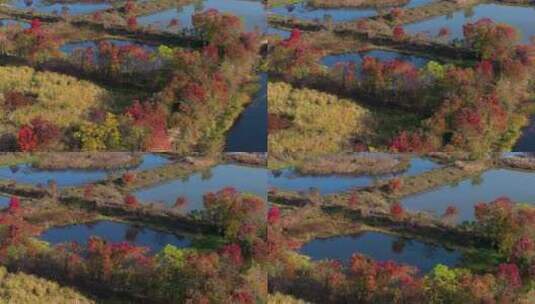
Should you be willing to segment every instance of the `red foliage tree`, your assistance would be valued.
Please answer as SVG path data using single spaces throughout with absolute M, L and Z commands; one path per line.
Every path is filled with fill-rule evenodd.
M 400 220 L 398 219 L 403 219 L 403 218 L 405 215 L 405 211 L 401 204 L 398 202 L 397 202 L 393 204 L 390 209 L 390 213 L 394 218 L 395 219 Z
M 137 176 L 135 172 L 129 171 L 127 172 L 125 172 L 122 177 L 122 180 L 124 184 L 128 185 L 135 181 Z
M 268 221 L 268 223 L 272 225 L 278 223 L 280 219 L 280 210 L 278 207 L 274 206 L 269 209 L 267 217 Z
M 10 198 L 8 210 L 11 213 L 17 213 L 19 212 L 21 207 L 19 198 L 15 196 L 13 196 Z
M 398 25 L 394 27 L 393 32 L 393 36 L 394 40 L 399 41 L 403 40 L 405 38 L 406 34 L 404 28 L 400 25 Z
M 130 207 L 138 207 L 140 206 L 139 202 L 135 196 L 130 194 L 129 194 L 125 196 L 124 201 L 125 204 Z
M 388 185 L 389 191 L 394 192 L 396 192 L 402 189 L 403 183 L 403 181 L 399 178 L 394 178 L 390 180 L 389 179 Z

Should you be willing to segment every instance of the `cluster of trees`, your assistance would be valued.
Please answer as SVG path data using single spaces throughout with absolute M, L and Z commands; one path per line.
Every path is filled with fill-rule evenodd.
M 504 24 L 498 24 L 486 18 L 464 26 L 464 43 L 466 47 L 475 50 L 481 61 L 473 67 L 463 67 L 431 61 L 424 67 L 418 68 L 409 62 L 397 59 L 384 61 L 366 55 L 361 64 L 349 63 L 340 63 L 329 69 L 327 73 L 318 67 L 318 54 L 300 34 L 299 30 L 294 30 L 289 38 L 275 45 L 270 55 L 270 69 L 287 80 L 296 83 L 304 83 L 321 88 L 339 92 L 345 96 L 353 95 L 373 104 L 418 113 L 426 119 L 409 129 L 402 129 L 389 141 L 390 150 L 398 152 L 420 152 L 444 150 L 468 151 L 476 154 L 510 145 L 514 128 L 519 128 L 518 119 L 515 115 L 519 103 L 525 98 L 529 88 L 530 70 L 532 66 L 532 46 L 517 45 L 519 35 L 514 27 Z M 403 37 L 402 28 L 399 35 Z
M 34 96 L 28 86 L 18 89 L 7 84 L 1 88 L 6 116 L 19 118 L 12 131 L 10 148 L 25 151 L 42 151 L 67 147 L 86 151 L 123 150 L 168 151 L 189 152 L 195 150 L 207 151 L 221 148 L 224 133 L 236 118 L 250 96 L 243 86 L 252 80 L 253 69 L 260 46 L 258 32 L 244 32 L 240 19 L 234 15 L 221 13 L 213 9 L 197 13 L 192 16 L 194 34 L 205 43 L 198 49 L 170 48 L 162 45 L 155 52 L 136 44 L 121 45 L 105 40 L 99 42 L 97 47 L 81 48 L 69 56 L 67 67 L 63 61 L 56 69 L 76 74 L 81 73 L 117 83 L 130 83 L 145 79 L 137 84 L 159 91 L 146 100 L 134 100 L 131 105 L 120 112 L 104 104 L 101 100 L 77 109 L 75 115 L 68 115 L 71 123 L 55 124 L 46 116 L 27 119 L 22 110 L 30 106 L 41 107 L 41 94 Z M 44 63 L 54 66 L 58 61 L 51 62 L 50 58 L 59 58 L 59 40 L 55 39 L 50 28 L 43 28 L 36 19 L 28 30 L 8 27 L 0 29 L 0 50 L 2 54 L 20 56 L 34 63 Z M 111 98 L 105 91 L 98 99 Z M 125 7 L 130 12 L 136 9 L 128 3 Z M 172 129 L 174 142 L 170 139 L 169 129 Z M 56 96 L 64 93 L 55 91 Z M 16 111 L 21 117 L 12 114 Z M 74 100 L 68 101 L 74 105 Z
M 50 247 L 33 238 L 43 228 L 38 224 L 29 224 L 24 218 L 33 212 L 22 207 L 16 198 L 12 199 L 9 207 L 0 214 L 0 263 L 11 271 L 18 270 L 61 281 L 76 287 L 94 292 L 108 292 L 127 293 L 138 299 L 148 299 L 152 302 L 209 303 L 239 303 L 250 304 L 257 303 L 267 296 L 267 279 L 262 269 L 268 261 L 271 247 L 266 240 L 266 216 L 267 204 L 262 199 L 239 193 L 235 188 L 225 188 L 217 192 L 207 193 L 204 197 L 205 210 L 200 212 L 199 218 L 216 227 L 217 235 L 208 238 L 217 238 L 217 241 L 207 241 L 197 247 L 182 249 L 169 245 L 157 254 L 149 252 L 147 248 L 135 246 L 126 242 L 114 243 L 95 237 L 88 238 L 87 245 L 75 243 L 65 243 Z
M 277 219 L 268 221 L 268 230 L 279 245 L 275 251 L 278 255 L 276 266 L 269 269 L 270 281 L 270 292 L 288 294 L 308 301 L 331 303 L 530 303 L 533 299 L 533 287 L 535 252 L 535 228 L 534 224 L 535 208 L 525 205 L 515 204 L 506 198 L 501 198 L 489 203 L 481 203 L 476 206 L 476 221 L 473 225 L 474 232 L 494 240 L 501 256 L 496 261 L 496 265 L 484 273 L 476 272 L 463 268 L 452 268 L 438 264 L 430 273 L 422 274 L 414 267 L 389 261 L 381 262 L 357 253 L 353 255 L 347 264 L 334 260 L 311 261 L 293 251 L 295 244 L 287 236 L 282 234 L 284 223 L 278 210 L 270 213 Z M 399 214 L 403 209 L 396 210 L 391 212 Z

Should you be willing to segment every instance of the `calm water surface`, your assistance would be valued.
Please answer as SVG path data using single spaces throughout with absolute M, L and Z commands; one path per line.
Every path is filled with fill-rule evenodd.
M 519 29 L 522 36 L 522 42 L 529 42 L 529 38 L 535 34 L 535 7 L 526 7 L 496 4 L 480 4 L 471 9 L 458 11 L 449 15 L 436 17 L 412 24 L 403 26 L 408 33 L 426 32 L 433 37 L 436 36 L 442 27 L 448 27 L 451 32 L 450 38 L 453 39 L 457 38 L 461 39 L 463 36 L 463 25 L 468 22 L 474 22 L 482 18 L 490 18 L 496 22 L 509 24 Z
M 268 79 L 267 74 L 264 73 L 260 75 L 260 90 L 255 95 L 252 102 L 243 112 L 229 132 L 227 136 L 226 146 L 225 150 L 231 152 L 267 152 L 267 85 Z
M 68 242 L 76 242 L 82 245 L 86 245 L 91 236 L 97 236 L 110 242 L 116 243 L 121 242 L 127 242 L 137 246 L 148 247 L 152 253 L 156 253 L 169 244 L 180 248 L 191 247 L 191 241 L 189 238 L 169 233 L 130 224 L 110 221 L 98 221 L 98 222 L 79 224 L 52 228 L 44 232 L 39 238 L 52 244 L 56 244 Z
M 205 193 L 218 191 L 226 187 L 234 187 L 239 191 L 253 194 L 265 199 L 267 199 L 267 170 L 262 168 L 249 167 L 230 164 L 219 165 L 204 173 L 196 173 L 185 179 L 178 179 L 136 191 L 134 194 L 141 202 L 161 202 L 169 206 L 173 206 L 178 197 L 185 197 L 187 201 L 186 211 L 198 210 L 203 208 L 202 198 Z
M 364 175 L 355 176 L 345 175 L 335 175 L 313 176 L 300 175 L 292 169 L 285 169 L 283 170 L 277 170 L 269 172 L 269 186 L 283 190 L 294 191 L 305 191 L 311 188 L 318 189 L 321 194 L 328 194 L 345 191 L 349 190 L 356 187 L 365 187 L 371 185 L 378 180 L 392 178 L 392 174 L 376 176 Z M 405 176 L 411 176 L 420 174 L 440 167 L 440 165 L 426 158 L 412 157 L 409 168 L 405 171 L 396 175 Z
M 271 9 L 270 12 L 274 14 L 281 15 L 303 19 L 313 20 L 315 19 L 322 20 L 328 16 L 334 22 L 342 22 L 356 20 L 377 15 L 378 11 L 373 8 L 335 8 L 323 9 L 308 7 L 305 1 L 298 4 L 285 6 L 279 6 Z M 403 7 L 408 8 L 417 7 L 431 3 L 434 0 L 413 0 Z
M 448 206 L 452 205 L 459 209 L 458 222 L 474 219 L 474 206 L 479 202 L 489 202 L 503 196 L 509 197 L 512 201 L 530 203 L 535 203 L 535 173 L 505 169 L 493 169 L 485 172 L 478 178 L 463 181 L 455 185 L 447 185 L 431 191 L 418 194 L 402 199 L 402 203 L 408 210 L 415 211 L 426 211 L 438 216 L 443 214 Z
M 42 0 L 33 0 L 29 1 L 25 0 L 12 0 L 11 3 L 15 8 L 22 9 L 34 10 L 41 13 L 60 13 L 60 15 L 65 7 L 70 15 L 77 15 L 93 13 L 94 12 L 107 9 L 112 7 L 109 3 L 84 3 L 81 0 L 80 3 L 67 4 L 63 4 L 59 3 L 53 4 L 48 3 Z
M 6 179 L 13 180 L 19 183 L 36 185 L 39 184 L 46 185 L 49 180 L 55 180 L 59 188 L 73 186 L 77 186 L 106 179 L 109 173 L 111 173 L 115 170 L 76 170 L 72 169 L 68 170 L 42 170 L 34 168 L 29 164 L 21 164 L 21 165 L 6 167 L 0 167 L 0 179 Z M 144 154 L 142 157 L 142 162 L 138 167 L 133 167 L 139 171 L 152 169 L 166 165 L 171 161 L 162 155 L 154 154 Z
M 330 55 L 322 58 L 321 63 L 329 67 L 332 67 L 339 63 L 344 63 L 351 62 L 355 63 L 358 67 L 360 66 L 364 57 L 368 56 L 376 58 L 381 61 L 387 61 L 398 60 L 407 61 L 413 64 L 415 67 L 420 68 L 426 65 L 430 60 L 430 59 L 423 57 L 411 55 L 403 54 L 395 51 L 375 50 L 371 51 L 364 52 L 358 53 L 351 53 L 335 55 Z
M 414 266 L 424 273 L 428 272 L 438 264 L 453 266 L 459 264 L 462 256 L 460 252 L 454 250 L 450 250 L 440 246 L 412 239 L 407 239 L 385 233 L 377 232 L 364 232 L 356 235 L 340 236 L 324 239 L 316 239 L 306 244 L 301 248 L 300 252 L 311 257 L 313 260 L 330 259 L 335 259 L 345 263 L 349 263 L 351 256 L 355 253 L 360 253 L 379 261 L 393 261 Z
M 188 5 L 181 8 L 174 8 L 138 18 L 138 23 L 145 26 L 149 25 L 153 25 L 163 29 L 167 28 L 171 20 L 175 19 L 179 21 L 181 28 L 192 28 L 192 23 L 191 18 L 194 13 L 210 9 L 216 9 L 221 12 L 231 13 L 241 18 L 246 31 L 251 31 L 257 28 L 262 31 L 267 30 L 267 22 L 266 15 L 263 4 L 260 2 L 240 0 L 206 0 L 198 4 Z

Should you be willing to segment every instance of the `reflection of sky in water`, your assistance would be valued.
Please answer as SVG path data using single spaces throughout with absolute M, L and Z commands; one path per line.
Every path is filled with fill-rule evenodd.
M 391 174 L 376 176 L 361 175 L 357 176 L 343 175 L 333 175 L 313 176 L 299 175 L 291 169 L 286 169 L 282 170 L 269 172 L 269 186 L 283 190 L 296 191 L 305 191 L 311 188 L 315 188 L 319 190 L 321 194 L 327 194 L 345 191 L 355 187 L 364 187 L 372 185 L 376 180 L 392 178 Z M 403 176 L 411 176 L 423 173 L 430 170 L 440 167 L 440 165 L 428 159 L 423 158 L 413 157 L 411 159 L 409 168 L 405 171 L 399 174 Z
M 64 53 L 69 54 L 73 53 L 76 49 L 82 49 L 93 48 L 94 50 L 98 50 L 98 41 L 79 41 L 63 44 L 59 49 Z M 108 41 L 117 46 L 121 46 L 134 45 L 141 47 L 147 51 L 151 52 L 156 50 L 156 47 L 136 42 L 137 41 L 111 39 L 105 41 Z
M 427 211 L 439 216 L 443 214 L 448 206 L 453 205 L 459 209 L 459 213 L 458 217 L 459 221 L 470 220 L 474 220 L 474 206 L 479 202 L 489 202 L 501 197 L 505 196 L 516 202 L 535 203 L 535 173 L 503 169 L 493 169 L 483 173 L 480 177 L 463 181 L 456 185 L 450 185 L 441 187 L 435 190 L 413 195 L 402 199 L 402 203 L 408 210 L 417 211 Z
M 19 25 L 23 28 L 26 29 L 30 27 L 30 24 L 26 22 L 12 19 L 0 19 L 0 27 L 4 26 L 8 26 Z
M 226 164 L 217 166 L 213 168 L 205 173 L 196 173 L 183 180 L 175 180 L 139 190 L 133 193 L 141 202 L 162 202 L 169 206 L 173 206 L 178 197 L 187 197 L 187 205 L 185 209 L 188 211 L 202 209 L 203 204 L 202 200 L 204 193 L 218 191 L 226 187 L 233 187 L 241 192 L 253 194 L 267 200 L 267 169 Z
M 0 167 L 0 179 L 4 179 L 13 180 L 19 183 L 36 185 L 38 184 L 47 185 L 49 180 L 55 180 L 59 188 L 62 187 L 76 186 L 99 181 L 107 178 L 107 175 L 112 171 L 100 170 L 44 170 L 36 169 L 27 164 L 22 164 L 22 165 L 7 167 Z M 155 154 L 144 154 L 142 158 L 142 163 L 137 167 L 133 167 L 139 170 L 147 170 L 156 168 L 164 165 L 170 162 L 166 157 Z
M 463 25 L 468 22 L 474 22 L 482 18 L 490 18 L 496 22 L 502 23 L 506 23 L 515 27 L 519 30 L 522 35 L 522 40 L 524 43 L 529 41 L 529 37 L 535 35 L 535 8 L 531 7 L 512 6 L 497 4 L 481 4 L 476 6 L 472 9 L 462 10 L 449 15 L 436 17 L 404 26 L 405 30 L 410 33 L 425 32 L 429 33 L 433 37 L 437 35 L 441 28 L 446 27 L 451 30 L 450 38 L 453 39 L 457 38 L 462 39 L 463 35 Z
M 1 196 L 0 197 L 0 208 L 3 208 L 8 206 L 9 204 L 10 197 L 9 199 L 9 197 Z
M 192 23 L 191 18 L 193 13 L 209 9 L 216 9 L 221 12 L 231 13 L 241 18 L 245 30 L 251 31 L 258 27 L 263 32 L 267 27 L 267 23 L 266 14 L 262 2 L 239 0 L 204 0 L 201 5 L 195 4 L 185 6 L 181 8 L 176 8 L 170 9 L 153 14 L 139 17 L 137 22 L 141 25 L 155 25 L 161 28 L 167 28 L 171 20 L 175 19 L 179 21 L 181 28 L 192 28 Z
M 361 64 L 364 57 L 367 56 L 373 57 L 378 59 L 381 61 L 389 61 L 397 59 L 398 60 L 407 61 L 411 63 L 418 68 L 425 66 L 430 60 L 428 58 L 411 55 L 402 54 L 394 51 L 376 50 L 369 51 L 360 53 L 353 53 L 334 55 L 330 55 L 322 58 L 321 63 L 329 67 L 333 67 L 338 63 L 344 63 L 351 62 L 355 63 L 357 67 Z
M 147 247 L 151 249 L 152 253 L 156 253 L 168 244 L 182 248 L 191 246 L 191 240 L 183 237 L 179 237 L 173 234 L 128 224 L 110 221 L 100 221 L 92 223 L 71 225 L 62 227 L 57 227 L 46 230 L 40 237 L 42 239 L 53 244 L 72 242 L 74 241 L 85 246 L 88 240 L 92 236 L 97 236 L 110 242 L 116 243 L 126 241 L 137 246 Z
M 332 8 L 324 9 L 308 7 L 303 2 L 295 5 L 279 6 L 271 9 L 270 12 L 275 14 L 294 17 L 304 19 L 317 19 L 322 20 L 327 14 L 335 22 L 342 22 L 360 19 L 377 15 L 377 10 L 373 8 Z M 411 8 L 424 5 L 430 3 L 435 0 L 411 0 L 404 8 Z
M 376 232 L 364 232 L 357 235 L 335 237 L 324 239 L 316 239 L 304 245 L 300 250 L 301 253 L 310 256 L 313 260 L 328 259 L 336 259 L 347 264 L 354 253 L 358 253 L 363 254 L 378 261 L 387 261 L 389 260 L 418 267 L 424 273 L 428 272 L 438 264 L 450 266 L 454 266 L 459 263 L 461 257 L 461 253 L 449 250 L 442 247 L 416 240 L 406 239 L 384 233 Z
M 89 14 L 98 11 L 107 9 L 112 7 L 109 3 L 84 3 L 64 4 L 58 3 L 54 4 L 50 4 L 44 1 L 40 0 L 34 0 L 30 1 L 24 0 L 12 0 L 11 3 L 15 8 L 22 9 L 33 9 L 38 12 L 43 13 L 55 13 L 53 12 L 61 13 L 64 7 L 68 9 L 68 13 L 71 15 Z M 32 5 L 27 5 L 27 2 L 32 2 Z
M 267 152 L 267 86 L 268 78 L 266 73 L 260 74 L 260 87 L 258 92 L 253 97 L 252 103 L 248 105 L 246 109 L 241 114 L 237 121 L 230 130 L 227 135 L 225 150 L 229 152 Z

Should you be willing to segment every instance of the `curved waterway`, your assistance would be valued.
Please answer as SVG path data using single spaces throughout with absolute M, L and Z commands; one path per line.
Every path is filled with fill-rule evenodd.
M 253 98 L 252 102 L 245 109 L 227 135 L 225 151 L 230 152 L 267 152 L 267 88 L 268 78 L 266 73 L 260 74 L 260 88 Z
M 203 196 L 208 192 L 215 192 L 227 187 L 232 187 L 241 192 L 253 194 L 267 200 L 267 169 L 229 164 L 222 164 L 201 173 L 195 173 L 184 179 L 178 179 L 141 189 L 133 193 L 142 203 L 156 202 L 163 203 L 168 206 L 173 206 L 176 202 L 177 198 L 182 197 L 187 199 L 186 211 L 198 210 L 203 208 Z
M 101 169 L 93 170 L 92 169 L 86 170 L 71 169 L 61 170 L 45 170 L 34 168 L 30 163 L 6 167 L 0 167 L 0 179 L 14 180 L 18 183 L 37 185 L 46 185 L 50 180 L 54 180 L 60 188 L 64 187 L 77 186 L 106 179 L 108 175 L 117 170 L 105 170 Z M 169 159 L 161 155 L 155 154 L 143 154 L 141 164 L 132 168 L 140 171 L 152 169 L 160 167 L 170 163 Z
M 480 202 L 489 202 L 503 196 L 507 197 L 516 202 L 531 203 L 535 203 L 535 173 L 531 172 L 505 169 L 493 169 L 487 171 L 475 178 L 465 180 L 457 184 L 443 186 L 430 191 L 409 196 L 401 200 L 404 207 L 411 211 L 425 211 L 440 217 L 443 214 L 448 206 L 455 206 L 459 211 L 457 219 L 458 222 L 475 220 L 474 206 Z
M 99 221 L 97 222 L 71 225 L 60 227 L 55 227 L 47 230 L 41 234 L 40 238 L 52 244 L 57 244 L 71 242 L 75 242 L 82 245 L 86 245 L 91 236 L 96 236 L 112 243 L 127 242 L 134 245 L 149 248 L 152 253 L 157 253 L 167 245 L 171 245 L 181 248 L 191 247 L 191 239 L 184 236 L 178 236 L 174 234 L 144 227 L 125 223 L 110 221 Z
M 329 194 L 338 192 L 347 191 L 353 188 L 364 187 L 373 185 L 376 181 L 384 179 L 389 179 L 395 176 L 414 176 L 440 167 L 440 165 L 429 159 L 417 157 L 412 157 L 410 161 L 410 165 L 408 169 L 398 174 L 389 174 L 373 176 L 371 175 L 358 175 L 354 176 L 348 175 L 321 175 L 313 176 L 300 174 L 293 169 L 274 170 L 269 173 L 269 186 L 282 190 L 293 191 L 305 191 L 312 188 L 318 190 L 322 194 Z
M 315 239 L 307 243 L 300 249 L 300 253 L 310 256 L 313 260 L 332 259 L 339 260 L 347 265 L 352 255 L 358 253 L 365 255 L 378 261 L 392 261 L 417 267 L 423 273 L 428 272 L 439 264 L 450 266 L 454 266 L 459 265 L 462 255 L 459 251 L 451 250 L 441 246 L 412 239 L 403 238 L 385 233 L 377 232 L 364 232 L 354 235 L 349 235 L 332 237 L 323 239 Z

